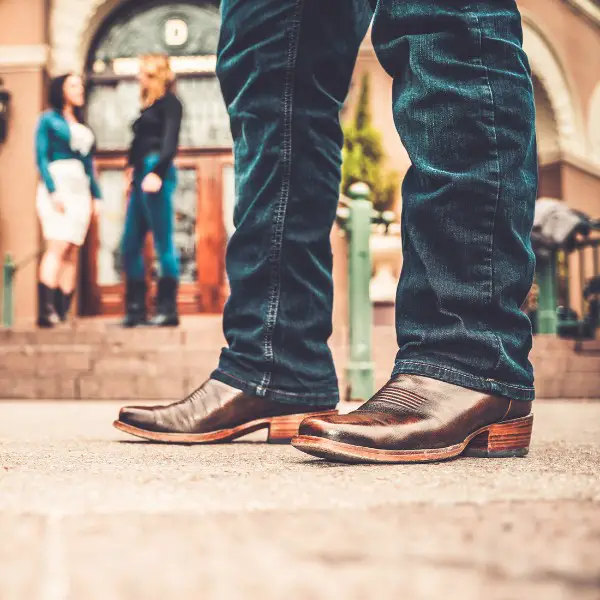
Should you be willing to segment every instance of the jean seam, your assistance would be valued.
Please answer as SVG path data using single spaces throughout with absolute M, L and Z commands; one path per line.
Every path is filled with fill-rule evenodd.
M 284 89 L 282 101 L 283 111 L 283 136 L 281 154 L 282 172 L 282 181 L 279 199 L 274 209 L 273 224 L 269 261 L 271 265 L 271 271 L 269 295 L 263 340 L 263 351 L 264 357 L 271 370 L 265 371 L 257 390 L 258 395 L 265 395 L 272 378 L 272 370 L 275 360 L 273 345 L 273 335 L 279 311 L 281 291 L 281 260 L 286 212 L 290 194 L 292 165 L 292 139 L 294 72 L 298 53 L 298 46 L 301 24 L 301 16 L 303 5 L 303 0 L 297 0 L 295 9 L 291 18 Z
M 271 388 L 264 391 L 281 396 L 293 398 L 303 398 L 308 397 L 317 398 L 326 398 L 334 394 L 338 394 L 340 390 L 336 387 L 328 391 L 313 393 L 301 393 L 289 392 Z M 218 368 L 215 372 L 222 374 L 222 375 L 245 385 L 249 384 L 255 386 L 258 391 L 261 384 L 256 384 L 240 378 L 232 374 L 228 371 Z
M 476 13 L 469 11 L 468 14 L 475 22 L 479 49 L 479 56 L 477 61 L 484 72 L 485 76 L 485 82 L 489 95 L 489 99 L 491 106 L 491 111 L 486 109 L 484 112 L 491 123 L 491 130 L 493 134 L 496 185 L 495 200 L 491 224 L 491 233 L 489 253 L 490 279 L 488 304 L 491 304 L 494 294 L 494 280 L 495 276 L 494 261 L 495 228 L 500 196 L 501 184 L 501 179 L 500 175 L 501 171 L 498 147 L 498 138 L 495 114 L 496 108 L 493 90 L 490 81 L 489 71 L 482 59 L 483 53 L 483 29 L 479 18 Z M 497 371 L 500 366 L 502 357 L 502 347 L 500 338 L 495 332 L 491 332 L 497 349 L 497 358 L 494 366 L 491 371 L 492 373 Z
M 430 367 L 455 374 L 469 380 L 475 381 L 495 383 L 508 388 L 513 388 L 518 390 L 529 391 L 534 388 L 531 386 L 524 386 L 498 381 L 492 378 L 478 377 L 451 367 L 447 367 L 434 363 L 430 363 L 422 361 L 408 360 L 401 359 L 396 365 L 394 372 L 399 364 L 414 365 L 426 367 Z

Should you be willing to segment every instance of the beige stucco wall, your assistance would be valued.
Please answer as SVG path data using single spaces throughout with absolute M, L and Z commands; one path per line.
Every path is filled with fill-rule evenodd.
M 519 0 L 519 5 L 525 14 L 534 15 L 536 23 L 540 30 L 544 32 L 551 42 L 553 51 L 564 68 L 572 88 L 577 106 L 577 110 L 581 112 L 586 122 L 589 117 L 588 107 L 590 98 L 596 85 L 600 79 L 600 22 L 595 24 L 573 9 L 570 4 L 561 0 Z
M 47 54 L 45 1 L 41 0 L 2 0 L 0 5 L 0 76 L 12 96 L 12 108 L 7 141 L 0 149 L 0 256 L 2 260 L 8 251 L 18 263 L 39 249 L 38 225 L 35 210 L 35 191 L 37 184 L 37 175 L 34 164 L 33 139 L 37 117 L 42 107 L 44 91 L 44 68 Z M 36 259 L 32 261 L 17 274 L 15 289 L 15 316 L 18 322 L 33 320 L 36 304 Z

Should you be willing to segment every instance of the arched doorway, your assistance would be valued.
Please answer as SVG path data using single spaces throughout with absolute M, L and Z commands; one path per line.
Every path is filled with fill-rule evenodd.
M 546 89 L 538 77 L 534 75 L 533 82 L 536 111 L 536 128 L 538 153 L 539 175 L 538 197 L 549 197 L 562 198 L 561 170 L 562 152 L 561 143 L 556 116 Z
M 169 53 L 177 78 L 177 93 L 185 107 L 177 162 L 179 181 L 176 196 L 176 244 L 180 254 L 182 271 L 179 299 L 181 312 L 221 312 L 226 292 L 224 255 L 227 233 L 230 227 L 233 202 L 233 167 L 228 119 L 214 71 L 219 29 L 218 3 L 188 0 L 176 2 L 153 0 L 149 2 L 130 1 L 113 12 L 102 25 L 91 46 L 86 67 L 87 80 L 89 84 L 87 118 L 97 137 L 97 169 L 105 198 L 103 211 L 92 227 L 84 252 L 84 267 L 82 271 L 82 306 L 84 314 L 117 314 L 122 311 L 123 299 L 120 247 L 126 204 L 123 174 L 126 163 L 126 152 L 131 139 L 131 124 L 139 113 L 139 89 L 135 77 L 139 68 L 138 55 L 150 53 Z M 150 238 L 145 249 L 150 278 L 155 281 L 157 268 Z

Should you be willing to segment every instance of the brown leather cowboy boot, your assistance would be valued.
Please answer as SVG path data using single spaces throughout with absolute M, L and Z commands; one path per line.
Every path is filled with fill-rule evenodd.
M 288 443 L 297 432 L 300 424 L 307 416 L 330 416 L 338 413 L 329 407 L 318 407 L 299 404 L 287 404 L 275 402 L 261 397 L 251 396 L 222 382 L 211 379 L 183 400 L 166 406 L 144 407 L 131 406 L 122 408 L 118 420 L 113 423 L 117 429 L 153 441 L 188 444 L 197 443 L 226 442 L 260 429 L 268 428 L 268 442 L 273 443 Z
M 357 410 L 345 415 L 311 417 L 302 422 L 298 435 L 291 441 L 294 447 L 313 456 L 349 463 L 400 463 L 437 461 L 459 456 L 500 457 L 525 456 L 528 451 L 532 429 L 531 402 L 517 401 L 464 388 L 444 382 L 420 376 L 400 375 L 384 386 L 376 395 Z

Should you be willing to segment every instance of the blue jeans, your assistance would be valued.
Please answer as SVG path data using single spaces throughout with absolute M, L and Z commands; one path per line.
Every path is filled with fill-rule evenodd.
M 403 183 L 402 237 L 404 262 L 397 293 L 396 314 L 398 349 L 393 374 L 418 374 L 518 400 L 533 400 L 533 373 L 528 357 L 532 342 L 530 321 L 520 308 L 533 280 L 534 262 L 530 239 L 537 185 L 534 100 L 528 60 L 522 49 L 521 19 L 514 0 L 223 0 L 217 73 L 228 109 L 234 142 L 237 195 L 235 213 L 236 230 L 228 246 L 226 265 L 232 291 L 223 316 L 227 342 L 214 377 L 241 389 L 282 402 L 333 405 L 338 401 L 338 383 L 327 341 L 332 331 L 332 256 L 329 238 L 339 197 L 342 135 L 338 116 L 348 90 L 359 46 L 374 14 L 372 36 L 378 59 L 394 80 L 392 104 L 396 127 L 413 163 Z
M 176 168 L 172 164 L 164 178 L 161 190 L 155 194 L 147 194 L 141 190 L 142 179 L 154 168 L 158 160 L 158 154 L 152 153 L 145 157 L 143 168 L 135 168 L 132 189 L 127 208 L 122 246 L 124 268 L 127 279 L 138 280 L 144 279 L 144 269 L 143 250 L 146 237 L 149 231 L 152 233 L 154 243 L 160 266 L 161 276 L 178 279 L 179 274 L 179 260 L 174 242 L 174 209 L 173 198 L 177 184 Z

